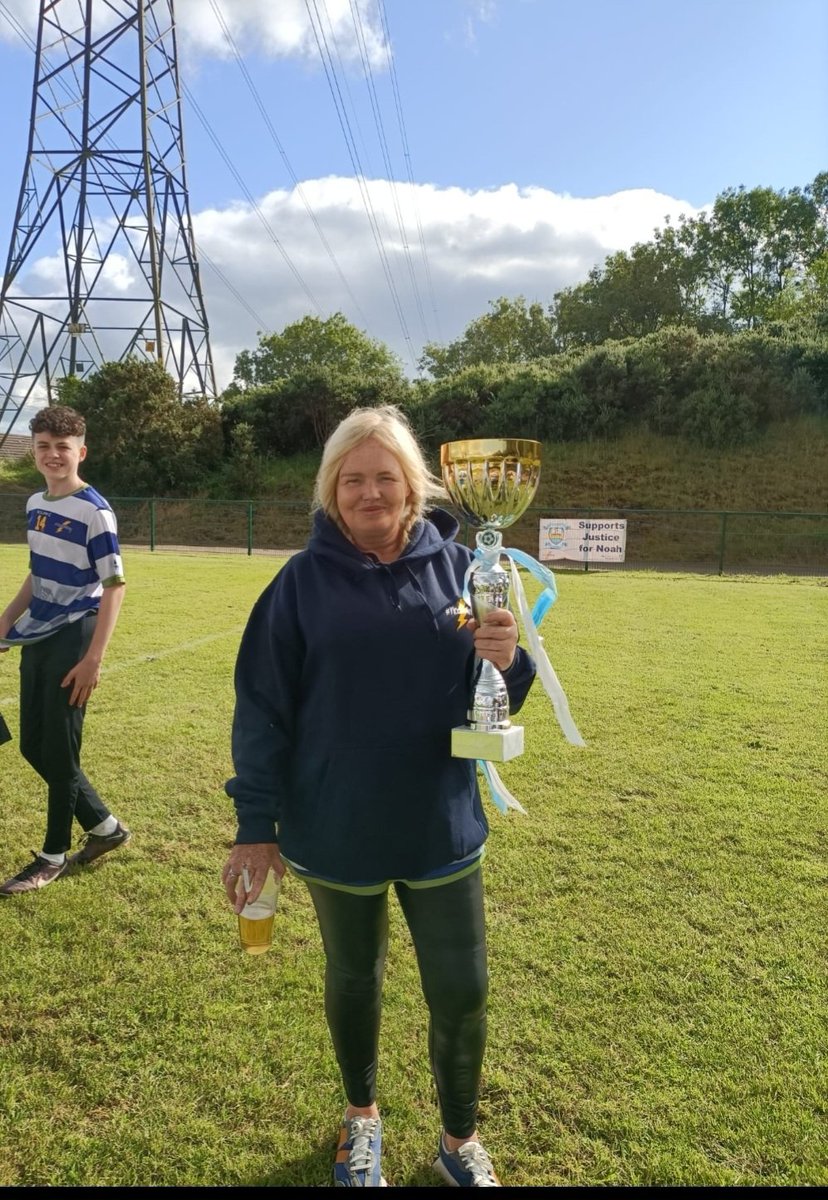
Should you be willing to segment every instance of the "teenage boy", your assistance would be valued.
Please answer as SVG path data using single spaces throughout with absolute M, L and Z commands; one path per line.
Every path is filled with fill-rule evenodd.
M 0 897 L 38 890 L 56 880 L 72 865 L 84 865 L 127 842 L 132 835 L 107 808 L 80 768 L 80 755 L 85 706 L 99 682 L 102 660 L 116 624 L 126 588 L 115 517 L 106 500 L 80 478 L 79 469 L 87 454 L 85 419 L 71 408 L 58 406 L 41 409 L 30 423 L 35 462 L 47 489 L 30 497 L 26 509 L 31 568 L 21 588 L 0 617 L 0 652 L 20 644 L 20 747 L 23 755 L 48 786 L 47 826 L 43 849 L 16 875 L 0 885 Z M 67 860 L 74 817 L 87 835 L 81 850 Z

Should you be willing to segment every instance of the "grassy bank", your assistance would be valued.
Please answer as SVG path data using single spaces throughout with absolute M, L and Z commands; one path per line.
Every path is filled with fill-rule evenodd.
M 541 506 L 588 507 L 675 508 L 824 512 L 828 503 L 828 419 L 808 417 L 774 426 L 753 443 L 737 450 L 705 450 L 691 443 L 641 432 L 612 441 L 544 444 L 543 467 L 536 503 Z M 309 500 L 319 457 L 311 454 L 261 463 L 262 484 L 251 499 Z M 0 492 L 29 492 L 39 486 L 39 477 L 30 464 L 0 461 Z M 212 499 L 236 499 L 213 480 L 202 493 Z M 91 437 L 87 476 L 94 481 L 95 441 Z
M 627 564 L 642 566 L 671 566 L 694 570 L 825 572 L 828 567 L 828 516 L 799 518 L 733 517 L 723 524 L 720 511 L 828 514 L 828 422 L 810 418 L 778 426 L 741 451 L 707 452 L 693 445 L 640 432 L 612 442 L 544 445 L 540 488 L 531 508 L 509 533 L 508 544 L 538 555 L 538 520 L 542 517 L 583 515 L 586 509 L 705 510 L 714 515 L 627 512 Z M 138 545 L 179 546 L 267 550 L 297 549 L 305 543 L 309 528 L 309 509 L 318 454 L 260 463 L 260 482 L 253 497 L 228 497 L 220 479 L 213 480 L 202 495 L 149 502 L 121 497 L 114 489 L 105 488 L 117 511 L 122 540 Z M 23 541 L 22 498 L 40 485 L 31 465 L 0 463 L 0 542 Z M 94 445 L 90 453 L 88 477 L 94 483 Z M 473 530 L 467 529 L 463 537 L 473 541 Z

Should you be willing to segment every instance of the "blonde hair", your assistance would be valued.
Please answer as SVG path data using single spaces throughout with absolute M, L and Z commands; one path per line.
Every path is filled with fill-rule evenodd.
M 321 510 L 334 521 L 346 536 L 350 536 L 339 512 L 336 498 L 338 479 L 343 462 L 351 451 L 369 439 L 373 439 L 394 455 L 399 463 L 410 492 L 408 506 L 403 516 L 402 530 L 406 541 L 415 522 L 424 514 L 429 497 L 445 497 L 446 493 L 440 480 L 432 474 L 427 465 L 421 448 L 404 414 L 394 405 L 384 405 L 376 407 L 357 408 L 344 418 L 326 441 L 314 488 L 313 508 Z

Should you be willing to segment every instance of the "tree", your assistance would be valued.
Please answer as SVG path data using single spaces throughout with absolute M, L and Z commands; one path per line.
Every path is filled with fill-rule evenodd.
M 772 292 L 764 308 L 763 317 L 766 321 L 794 322 L 801 336 L 823 336 L 828 329 L 828 172 L 822 172 L 800 193 L 796 188 L 784 198 L 783 212 L 788 219 L 786 228 L 780 220 L 764 260 L 767 268 L 774 272 Z
M 786 314 L 801 301 L 813 305 L 815 291 L 819 295 L 820 260 L 828 247 L 828 173 L 822 173 L 808 187 L 776 191 L 769 188 L 730 188 L 718 195 L 710 212 L 655 231 L 652 241 L 606 257 L 604 265 L 591 270 L 585 283 L 558 292 L 554 298 L 558 337 L 563 348 L 597 345 L 609 339 L 641 338 L 669 325 L 689 325 L 706 332 L 727 332 L 755 328 L 765 320 Z
M 810 321 L 817 327 L 828 330 L 828 251 L 825 251 L 810 263 L 800 278 L 790 282 L 781 290 L 768 307 L 767 318 L 788 321 L 800 319 Z
M 309 316 L 284 328 L 281 334 L 260 335 L 258 349 L 237 355 L 234 381 L 222 396 L 222 416 L 227 444 L 232 447 L 232 431 L 238 423 L 250 424 L 257 452 L 266 455 L 286 455 L 320 448 L 339 421 L 355 407 L 369 407 L 387 403 L 406 404 L 409 388 L 398 358 L 380 342 L 375 341 L 349 323 L 340 312 L 325 321 Z
M 406 406 L 409 397 L 407 380 L 381 376 L 372 378 L 363 375 L 335 373 L 327 368 L 308 368 L 278 381 L 249 388 L 222 401 L 222 419 L 226 444 L 232 456 L 234 452 L 234 432 L 240 424 L 248 424 L 252 432 L 256 453 L 266 456 L 284 456 L 316 450 L 321 447 L 340 420 L 355 408 L 391 404 Z
M 591 269 L 585 283 L 563 290 L 555 295 L 555 313 L 559 338 L 565 347 L 598 345 L 609 339 L 641 338 L 669 325 L 686 324 L 697 325 L 702 318 L 703 301 L 698 284 L 698 266 L 694 249 L 688 243 L 686 230 L 669 227 L 654 237 L 653 242 L 635 244 L 629 252 L 621 251 L 607 257 L 603 267 Z
M 70 376 L 57 384 L 59 402 L 69 404 L 85 416 L 89 426 L 90 455 L 84 470 L 90 481 L 123 495 L 161 495 L 185 492 L 202 483 L 221 461 L 223 451 L 219 408 L 203 397 L 180 401 L 176 383 L 160 363 L 132 360 L 104 363 L 96 373 L 83 381 Z
M 327 370 L 334 376 L 365 376 L 375 378 L 399 379 L 403 375 L 400 361 L 389 349 L 348 322 L 342 313 L 336 313 L 326 320 L 308 316 L 285 327 L 281 333 L 260 334 L 258 348 L 253 351 L 242 351 L 235 360 L 234 379 L 241 388 L 272 383 L 314 370 Z
M 491 311 L 471 322 L 461 337 L 445 346 L 434 343 L 426 343 L 419 365 L 436 379 L 444 378 L 467 367 L 487 363 L 524 363 L 553 355 L 557 349 L 554 322 L 549 312 L 539 303 L 527 304 L 523 295 L 511 300 L 503 296 L 490 303 Z
M 693 225 L 700 260 L 705 264 L 705 272 L 713 308 L 734 327 L 752 329 L 778 311 L 778 298 L 787 289 L 797 289 L 812 263 L 822 255 L 828 246 L 828 232 L 824 216 L 824 176 L 817 176 L 813 183 L 803 189 L 729 188 L 717 196 L 710 215 L 702 214 Z

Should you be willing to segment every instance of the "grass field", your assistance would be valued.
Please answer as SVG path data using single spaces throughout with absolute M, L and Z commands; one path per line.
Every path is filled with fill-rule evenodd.
M 716 578 L 627 573 L 559 574 L 560 601 L 543 623 L 547 647 L 588 745 L 582 750 L 565 743 L 538 686 L 522 712 L 528 751 L 502 771 L 529 814 L 502 816 L 486 801 L 492 828 L 485 865 L 491 960 L 490 1034 L 480 1112 L 480 1130 L 504 1182 L 511 1185 L 825 1185 L 828 1181 L 828 1004 L 826 1000 L 826 675 L 828 588 L 819 579 Z M 130 552 L 127 601 L 86 723 L 85 764 L 106 800 L 135 833 L 130 847 L 38 894 L 5 901 L 0 908 L 0 1185 L 326 1186 L 343 1099 L 322 1011 L 322 952 L 309 898 L 296 878 L 285 885 L 271 954 L 243 958 L 218 876 L 235 827 L 223 784 L 228 775 L 233 660 L 248 610 L 279 564 L 270 558 Z M 392 941 L 386 982 L 379 1099 L 385 1122 L 385 1175 L 395 1185 L 429 1185 L 439 1123 L 427 1064 L 425 1015 L 406 929 L 392 904 Z M 43 843 L 43 788 L 11 744 L 0 749 L 0 876 L 12 874 Z M 13 728 L 17 720 L 17 652 L 0 656 L 0 708 Z M 24 547 L 0 547 L 1 602 L 11 597 L 27 570 Z

